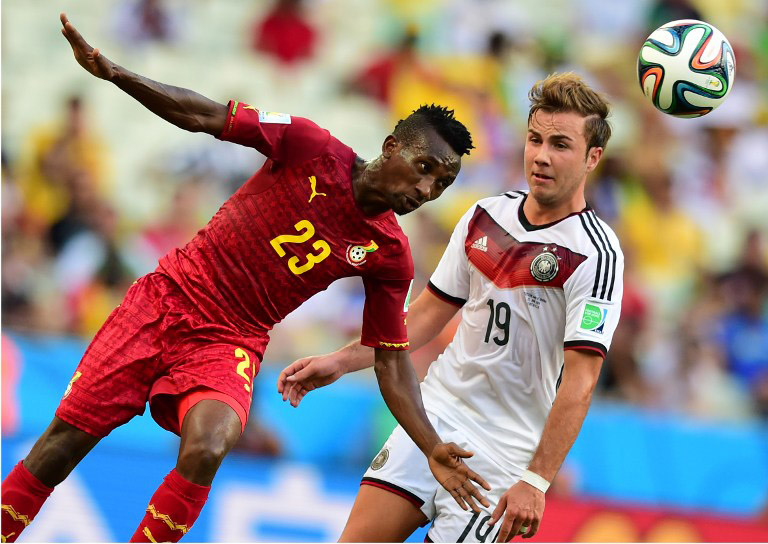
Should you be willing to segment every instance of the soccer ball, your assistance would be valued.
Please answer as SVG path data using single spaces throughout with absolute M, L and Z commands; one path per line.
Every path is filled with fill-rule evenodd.
M 643 92 L 660 111 L 677 117 L 690 118 L 705 115 L 722 104 L 732 87 L 735 73 L 735 60 L 732 47 L 723 34 L 712 25 L 698 20 L 687 19 L 669 22 L 655 30 L 642 45 L 638 59 L 638 77 Z

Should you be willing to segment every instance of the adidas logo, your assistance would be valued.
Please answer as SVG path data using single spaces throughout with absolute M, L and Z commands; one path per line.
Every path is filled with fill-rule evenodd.
M 487 252 L 488 248 L 487 247 L 487 236 L 482 236 L 484 237 L 479 238 L 474 242 L 472 243 L 471 248 Z

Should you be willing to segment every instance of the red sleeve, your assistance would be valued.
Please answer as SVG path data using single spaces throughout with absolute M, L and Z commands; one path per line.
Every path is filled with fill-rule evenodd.
M 283 162 L 302 162 L 313 158 L 320 154 L 327 145 L 331 137 L 329 132 L 307 119 L 282 113 L 260 111 L 254 107 L 238 101 L 230 101 L 228 107 L 228 119 L 219 139 L 254 148 L 268 158 Z
M 411 294 L 414 268 L 410 253 L 407 249 L 396 269 L 390 269 L 386 272 L 389 277 L 363 277 L 364 288 L 366 297 L 364 310 L 361 343 L 371 347 L 390 350 L 408 350 L 409 346 L 406 324 L 406 317 Z

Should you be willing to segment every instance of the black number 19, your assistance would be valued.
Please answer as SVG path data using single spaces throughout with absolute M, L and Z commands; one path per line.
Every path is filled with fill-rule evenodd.
M 496 336 L 492 339 L 497 345 L 502 346 L 507 344 L 509 340 L 509 331 L 511 311 L 510 306 L 503 302 L 495 304 L 493 299 L 489 299 L 487 303 L 491 309 L 484 342 L 489 343 L 494 323 L 497 327 L 503 331 L 503 337 Z

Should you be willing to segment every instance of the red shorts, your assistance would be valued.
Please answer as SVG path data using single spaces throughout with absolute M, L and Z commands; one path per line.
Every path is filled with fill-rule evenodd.
M 148 400 L 153 418 L 165 429 L 180 435 L 179 412 L 180 402 L 189 392 L 213 390 L 236 402 L 233 408 L 241 418 L 248 415 L 252 398 L 253 378 L 257 375 L 268 338 L 267 332 L 260 336 L 246 336 L 231 327 L 211 322 L 200 313 L 192 301 L 164 274 L 152 273 L 138 280 L 128 291 L 122 303 L 112 312 L 87 349 L 56 413 L 57 417 L 97 437 L 104 436 L 136 415 L 142 414 Z

